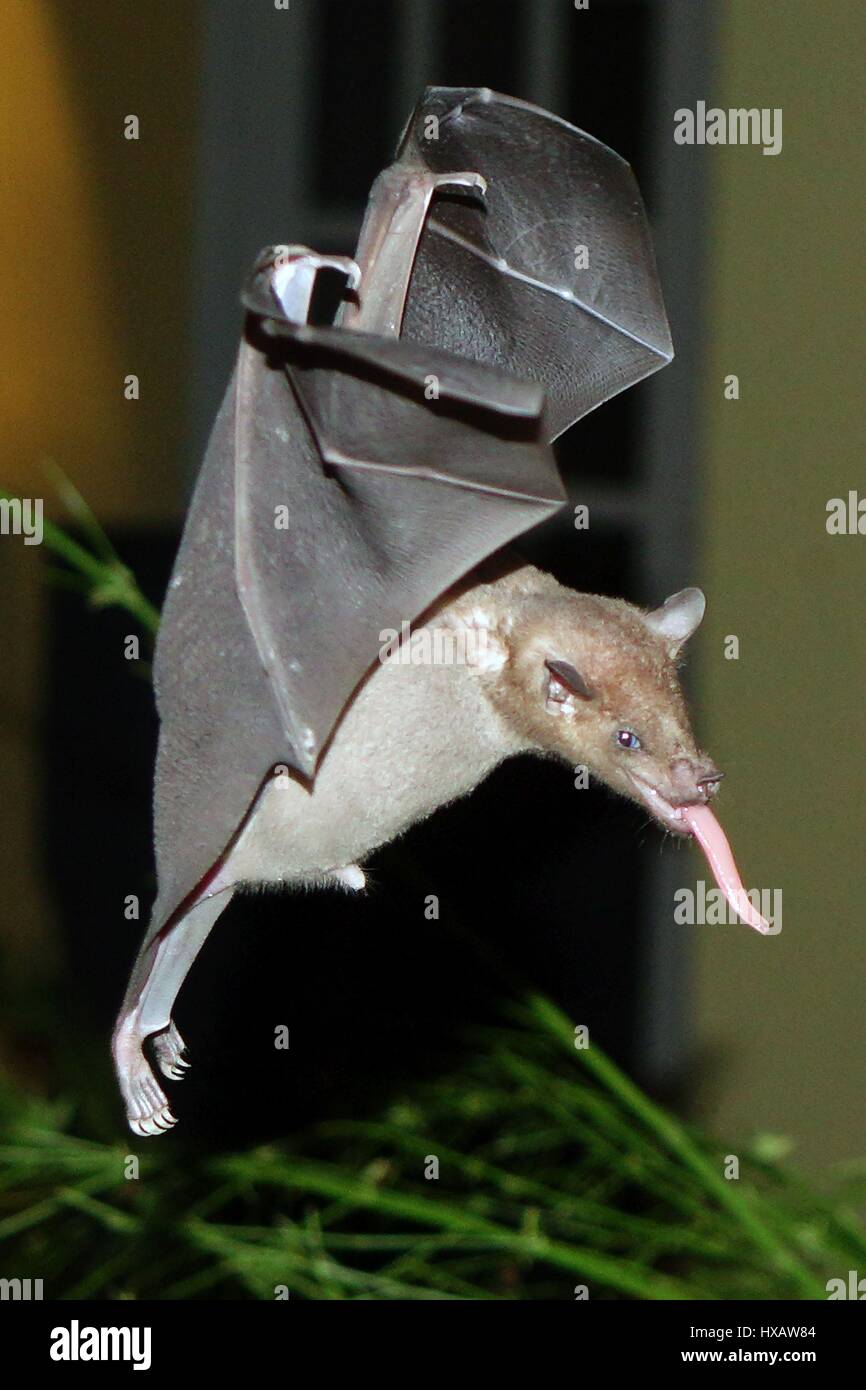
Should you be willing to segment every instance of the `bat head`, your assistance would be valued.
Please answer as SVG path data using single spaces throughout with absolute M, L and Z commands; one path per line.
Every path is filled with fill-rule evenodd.
M 566 591 L 548 576 L 524 571 L 504 581 L 498 611 L 478 610 L 496 639 L 488 655 L 487 693 L 509 726 L 519 745 L 563 758 L 646 808 L 664 828 L 678 835 L 691 835 L 701 845 L 716 883 L 739 918 L 763 934 L 771 933 L 771 925 L 752 904 L 742 884 L 730 847 L 709 805 L 722 776 L 695 744 L 677 673 L 682 648 L 701 622 L 706 604 L 701 590 L 691 587 L 672 595 L 659 609 L 647 613 L 625 602 Z
M 668 831 L 687 834 L 680 808 L 705 805 L 716 791 L 722 775 L 695 744 L 677 672 L 682 648 L 702 620 L 706 600 L 699 589 L 689 588 L 670 597 L 662 607 L 648 614 L 622 601 L 564 591 L 529 597 L 511 607 L 506 655 L 497 683 L 500 710 L 538 750 L 563 758 L 648 809 Z

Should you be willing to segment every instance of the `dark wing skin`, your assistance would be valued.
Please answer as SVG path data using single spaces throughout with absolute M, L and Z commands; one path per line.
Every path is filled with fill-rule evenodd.
M 283 763 L 310 777 L 347 700 L 376 659 L 384 630 L 412 620 L 485 557 L 558 509 L 565 497 L 549 448 L 540 439 L 541 391 L 440 352 L 349 330 L 310 328 L 287 323 L 274 300 L 255 287 L 244 296 L 250 311 L 234 374 L 207 450 L 169 590 L 156 652 L 155 681 L 161 724 L 155 795 L 159 896 L 148 936 L 153 937 L 223 855 L 272 767 Z M 435 376 L 440 398 L 426 400 L 425 386 Z
M 313 467 L 314 453 L 287 382 L 277 373 L 267 373 L 250 387 L 250 365 L 255 366 L 255 351 L 244 343 L 214 426 L 189 509 L 184 532 L 164 603 L 154 662 L 154 684 L 161 723 L 154 790 L 155 842 L 159 891 L 146 941 L 151 940 L 222 855 L 249 808 L 265 775 L 267 758 L 277 761 L 285 742 L 254 641 L 239 599 L 236 572 L 236 439 L 254 428 L 259 411 L 294 435 L 293 453 L 301 470 L 305 456 Z M 269 470 L 278 441 L 266 439 L 262 470 Z
M 482 362 L 544 385 L 548 398 L 546 433 L 551 440 L 596 406 L 670 362 L 673 352 L 645 212 L 632 171 L 621 157 L 587 134 L 535 106 L 482 89 L 429 88 L 411 117 L 400 145 L 396 168 L 473 169 L 487 181 L 485 199 L 436 199 L 422 233 L 403 320 L 402 338 Z M 588 268 L 575 268 L 577 247 L 588 248 Z
M 162 727 L 155 792 L 159 895 L 148 938 L 158 933 L 226 851 L 272 767 L 284 763 L 309 779 L 347 702 L 376 659 L 381 631 L 417 617 L 466 572 L 560 506 L 565 497 L 546 442 L 603 401 L 665 364 L 673 355 L 643 207 L 629 166 L 605 146 L 542 110 L 483 90 L 429 89 L 406 128 L 395 170 L 457 175 L 457 184 L 486 182 L 483 198 L 437 197 L 419 236 L 400 338 L 356 327 L 314 328 L 287 318 L 270 282 L 270 256 L 260 258 L 245 289 L 246 328 L 234 375 L 212 434 L 170 587 L 156 654 L 155 677 Z M 399 324 L 390 259 L 396 243 L 386 218 L 363 271 L 368 315 L 381 294 L 382 322 Z M 588 248 L 588 269 L 574 268 L 579 246 Z M 437 139 L 426 138 L 431 115 L 438 120 Z M 384 213 L 402 218 L 400 198 Z

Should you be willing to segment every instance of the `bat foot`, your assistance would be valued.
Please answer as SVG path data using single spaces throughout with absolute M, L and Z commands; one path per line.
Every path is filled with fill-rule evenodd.
M 362 869 L 356 863 L 334 870 L 334 876 L 343 886 L 351 891 L 362 891 L 366 885 L 366 877 Z
M 177 1120 L 167 1103 L 161 1109 L 155 1110 L 149 1115 L 141 1118 L 128 1117 L 130 1128 L 138 1137 L 155 1137 L 165 1132 L 176 1124 Z
M 177 1118 L 173 1115 L 167 1098 L 156 1081 L 148 1064 L 142 1053 L 142 1072 L 128 1077 L 126 1086 L 120 1084 L 127 1104 L 127 1118 L 131 1130 L 140 1137 L 154 1137 L 165 1132 L 177 1123 Z
M 182 1080 L 190 1066 L 190 1062 L 184 1055 L 187 1049 L 182 1037 L 172 1020 L 167 1030 L 154 1036 L 152 1042 L 156 1062 L 160 1070 L 167 1078 L 177 1081 Z
M 154 1137 L 170 1129 L 177 1121 L 171 1110 L 168 1100 L 158 1083 L 143 1050 L 143 1039 L 138 1030 L 138 1016 L 134 1013 L 127 1016 L 116 1031 L 113 1044 L 114 1057 L 120 1088 L 126 1108 L 128 1126 L 138 1137 Z

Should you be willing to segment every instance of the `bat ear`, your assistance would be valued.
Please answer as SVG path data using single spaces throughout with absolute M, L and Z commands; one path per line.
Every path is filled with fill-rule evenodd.
M 593 692 L 583 677 L 571 663 L 560 659 L 547 659 L 545 665 L 549 674 L 547 699 L 555 703 L 562 703 L 570 694 L 585 700 L 593 699 Z
M 688 587 L 667 598 L 663 605 L 645 617 L 646 625 L 655 633 L 666 641 L 671 654 L 675 654 L 699 627 L 704 615 L 706 604 L 705 596 L 699 588 Z

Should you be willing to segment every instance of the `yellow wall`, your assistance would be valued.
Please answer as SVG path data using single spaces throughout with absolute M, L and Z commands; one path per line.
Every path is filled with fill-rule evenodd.
M 3 171 L 3 198 L 0 204 L 0 348 L 0 482 L 29 496 L 47 491 L 39 466 L 49 455 L 69 474 L 103 520 L 164 518 L 176 512 L 178 472 L 173 454 L 182 438 L 183 364 L 177 351 L 188 330 L 188 262 L 194 139 L 194 5 L 151 0 L 145 5 L 107 5 L 96 0 L 76 0 L 75 4 L 14 0 L 0 8 L 0 47 L 6 56 L 0 92 L 0 167 Z M 141 401 L 124 402 L 123 379 L 128 372 L 141 376 Z M 123 139 L 123 116 L 138 113 L 142 132 L 138 143 Z
M 196 17 L 194 0 L 148 0 L 147 5 L 106 4 L 104 0 L 7 0 L 0 8 L 0 50 L 5 55 L 0 95 L 0 363 L 0 485 L 29 497 L 45 497 L 46 510 L 57 510 L 41 464 L 49 457 L 65 471 L 106 524 L 165 519 L 178 513 L 185 349 L 189 319 L 188 276 L 193 180 Z M 5 805 L 14 809 L 14 821 L 0 837 L 0 870 L 5 908 L 0 919 L 4 964 L 15 981 L 43 973 L 54 964 L 42 849 L 37 841 L 36 807 L 41 796 L 38 729 L 42 652 L 40 637 L 45 600 L 43 553 L 12 536 L 0 540 L 0 617 L 4 654 L 0 675 L 0 757 Z M 123 140 L 123 117 L 132 111 L 141 117 L 141 139 L 137 144 Z M 134 403 L 123 399 L 123 376 L 129 372 L 141 377 L 141 399 Z
M 753 1124 L 799 1137 L 801 1158 L 814 1163 L 866 1151 L 866 814 L 863 803 L 866 762 L 866 537 L 829 537 L 825 531 L 825 502 L 858 487 L 866 498 L 863 311 L 866 166 L 863 97 L 866 10 L 861 0 L 764 5 L 751 0 L 729 0 L 719 29 L 720 69 L 712 99 L 722 106 L 783 107 L 784 151 L 773 159 L 752 148 L 708 148 L 712 188 L 706 403 L 705 581 L 710 601 L 700 656 L 706 743 L 729 774 L 719 808 L 749 885 L 783 888 L 784 924 L 781 936 L 765 942 L 742 927 L 699 927 L 699 1011 L 705 1040 L 721 1046 L 709 1089 L 710 1113 L 736 1135 Z M 740 376 L 741 400 L 724 401 L 721 380 L 730 371 Z M 722 660 L 722 640 L 727 633 L 740 634 L 740 661 Z

